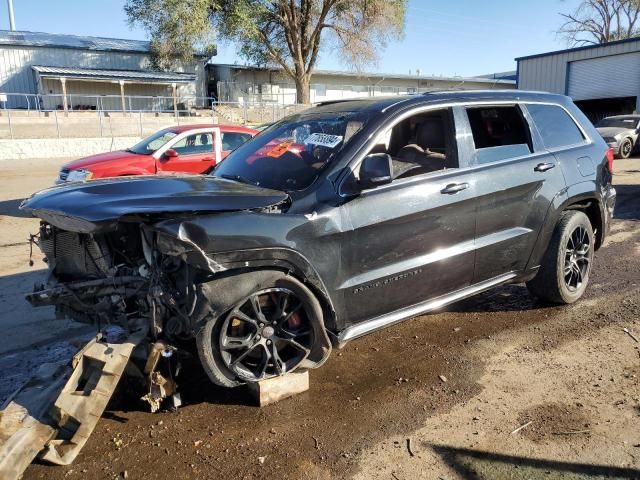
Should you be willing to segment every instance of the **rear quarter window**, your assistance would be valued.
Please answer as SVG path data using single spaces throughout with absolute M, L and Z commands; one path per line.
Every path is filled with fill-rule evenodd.
M 564 109 L 558 106 L 551 105 L 527 104 L 526 106 L 539 132 L 545 147 L 551 149 L 566 147 L 583 143 L 585 142 L 585 138 L 575 122 Z

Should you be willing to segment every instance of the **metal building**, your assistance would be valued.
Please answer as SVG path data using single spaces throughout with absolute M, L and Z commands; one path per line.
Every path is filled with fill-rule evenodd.
M 310 99 L 311 103 L 348 98 L 389 95 L 411 94 L 434 90 L 453 89 L 515 89 L 515 81 L 500 74 L 492 78 L 476 77 L 449 77 L 422 75 L 317 70 L 312 73 L 310 89 Z M 297 103 L 295 83 L 281 69 L 212 63 L 207 65 L 210 96 L 215 97 L 222 101 L 240 102 L 244 103 L 265 102 L 287 105 Z
M 21 31 L 0 30 L 0 105 L 9 108 L 34 108 L 33 102 L 38 102 L 38 108 L 127 110 L 144 108 L 148 105 L 131 105 L 132 100 L 153 105 L 153 98 L 173 98 L 177 101 L 187 99 L 194 103 L 198 97 L 206 97 L 205 56 L 198 56 L 188 64 L 181 64 L 172 72 L 159 72 L 151 69 L 149 42 L 143 41 Z
M 570 96 L 593 121 L 608 115 L 629 113 L 640 111 L 640 38 L 632 38 L 598 45 L 594 45 L 516 58 L 518 66 L 518 89 L 535 90 L 564 94 Z

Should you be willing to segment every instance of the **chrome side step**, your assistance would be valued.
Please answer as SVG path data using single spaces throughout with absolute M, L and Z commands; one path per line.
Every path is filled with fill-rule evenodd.
M 509 272 L 509 273 L 501 275 L 436 298 L 377 317 L 351 326 L 342 331 L 338 336 L 338 348 L 342 348 L 347 342 L 378 330 L 400 322 L 406 319 L 435 310 L 447 305 L 507 282 L 517 276 L 517 272 Z

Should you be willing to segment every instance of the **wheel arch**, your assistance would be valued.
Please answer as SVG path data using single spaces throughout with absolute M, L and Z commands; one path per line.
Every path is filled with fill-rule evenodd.
M 594 231 L 595 241 L 594 250 L 600 249 L 603 242 L 605 233 L 605 211 L 601 197 L 593 190 L 594 186 L 593 182 L 585 182 L 568 189 L 566 193 L 555 197 L 548 211 L 527 265 L 527 271 L 538 267 L 563 212 L 569 210 L 581 211 L 587 215 Z M 576 191 L 579 187 L 583 191 Z M 588 190 L 584 188 L 588 184 Z
M 261 272 L 270 272 L 277 271 L 291 276 L 306 286 L 318 300 L 322 308 L 325 329 L 330 332 L 335 332 L 337 328 L 337 316 L 332 299 L 324 283 L 315 269 L 306 258 L 294 250 L 275 248 L 233 252 L 227 252 L 223 255 L 215 255 L 215 261 L 222 269 L 210 281 L 206 282 L 207 289 L 215 288 L 219 292 L 230 292 L 223 295 L 210 293 L 209 297 L 216 297 L 216 313 L 222 314 L 236 302 L 241 296 L 242 290 L 242 282 Z

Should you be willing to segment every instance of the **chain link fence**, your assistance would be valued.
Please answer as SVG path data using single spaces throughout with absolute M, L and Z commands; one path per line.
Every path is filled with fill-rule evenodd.
M 171 97 L 66 95 L 68 109 L 64 110 L 64 97 L 60 95 L 41 95 L 0 93 L 0 139 L 70 138 L 115 137 L 144 137 L 169 126 L 191 124 L 238 124 L 254 126 L 273 122 L 309 107 L 308 105 L 282 105 L 271 102 L 221 102 L 211 97 L 181 97 L 175 99 Z M 7 105 L 14 105 L 19 101 L 23 108 L 8 108 Z

